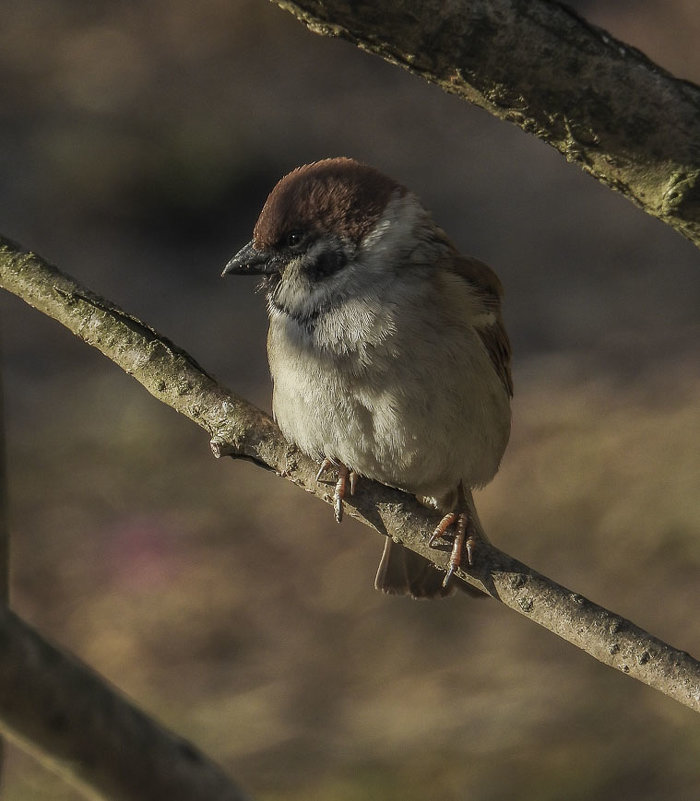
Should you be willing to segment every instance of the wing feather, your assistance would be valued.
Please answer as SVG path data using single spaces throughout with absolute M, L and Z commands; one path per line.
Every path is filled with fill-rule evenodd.
M 485 313 L 483 321 L 475 320 L 475 329 L 486 349 L 495 370 L 509 395 L 513 397 L 513 385 L 511 371 L 511 348 L 504 324 L 501 311 L 502 285 L 494 271 L 484 263 L 476 259 L 456 254 L 458 258 L 452 258 L 450 264 L 454 272 L 466 280 L 474 288 L 476 297 L 481 303 Z

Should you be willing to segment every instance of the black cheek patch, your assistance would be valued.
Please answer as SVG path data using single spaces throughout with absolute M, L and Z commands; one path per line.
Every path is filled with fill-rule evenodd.
M 337 272 L 347 265 L 347 257 L 344 251 L 329 249 L 320 252 L 314 262 L 309 263 L 307 269 L 310 278 L 315 281 L 321 280 Z

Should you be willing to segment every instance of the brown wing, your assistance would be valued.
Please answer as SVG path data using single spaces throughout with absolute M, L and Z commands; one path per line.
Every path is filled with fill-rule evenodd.
M 501 299 L 503 291 L 500 281 L 491 268 L 476 259 L 459 255 L 451 263 L 455 272 L 466 280 L 476 291 L 477 296 L 482 303 L 485 312 L 491 312 L 490 319 L 481 324 L 477 321 L 475 328 L 489 355 L 495 370 L 511 398 L 513 394 L 513 386 L 510 366 L 511 360 L 511 347 L 504 325 L 501 312 Z

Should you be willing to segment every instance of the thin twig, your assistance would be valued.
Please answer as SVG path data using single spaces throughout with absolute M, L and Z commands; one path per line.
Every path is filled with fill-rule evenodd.
M 318 466 L 285 441 L 273 421 L 253 405 L 223 388 L 202 370 L 190 356 L 144 324 L 84 288 L 36 255 L 24 252 L 17 246 L 0 238 L 0 285 L 59 322 L 104 354 L 145 386 L 152 394 L 204 428 L 211 436 L 215 453 L 248 459 L 271 469 L 330 504 L 333 500 L 328 488 L 315 480 Z M 468 574 L 459 569 L 456 575 L 605 663 L 653 687 L 700 712 L 700 662 L 653 637 L 630 622 L 568 590 L 490 545 L 480 550 L 480 561 Z M 347 504 L 348 511 L 371 528 L 398 541 L 445 569 L 450 555 L 427 546 L 438 515 L 427 511 L 410 495 L 366 480 Z

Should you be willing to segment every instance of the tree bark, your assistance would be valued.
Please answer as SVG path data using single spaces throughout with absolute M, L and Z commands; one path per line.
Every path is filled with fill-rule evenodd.
M 204 757 L 194 746 L 165 729 L 113 689 L 107 681 L 78 660 L 53 646 L 4 606 L 0 611 L 0 724 L 4 731 L 48 766 L 91 797 L 120 801 L 244 801 L 248 798 L 234 785 L 221 768 Z
M 0 335 L 0 610 L 9 604 L 10 548 L 7 465 L 6 461 L 7 455 L 6 424 L 4 410 L 4 364 L 2 364 L 2 339 Z M 5 759 L 6 751 L 4 739 L 0 738 L 0 787 L 2 786 L 5 769 Z
M 274 0 L 318 34 L 341 37 L 408 70 L 540 138 L 558 150 L 567 159 L 700 246 L 700 88 L 690 82 L 677 79 L 636 50 L 587 22 L 565 6 L 549 0 L 352 0 Z
M 315 481 L 317 465 L 284 440 L 275 423 L 259 409 L 225 389 L 204 372 L 190 356 L 143 323 L 88 290 L 34 254 L 24 252 L 16 245 L 0 238 L 0 285 L 59 322 L 104 354 L 145 386 L 153 395 L 197 423 L 211 435 L 214 454 L 245 458 L 272 470 L 330 504 L 334 501 L 327 485 Z M 700 712 L 700 663 L 687 654 L 658 640 L 630 622 L 559 585 L 492 546 L 480 543 L 477 565 L 468 572 L 458 569 L 456 577 L 473 585 L 610 666 L 649 685 Z M 439 516 L 425 509 L 410 495 L 364 479 L 346 505 L 349 513 L 384 536 L 390 536 L 445 570 L 449 557 L 449 547 L 438 551 L 427 544 Z

